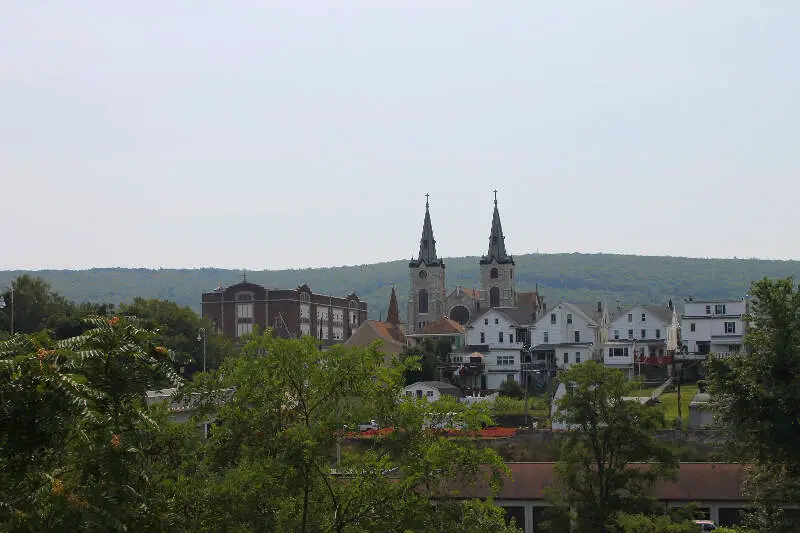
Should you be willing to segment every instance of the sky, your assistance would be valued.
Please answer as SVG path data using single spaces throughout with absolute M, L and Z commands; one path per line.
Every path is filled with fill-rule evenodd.
M 275 269 L 362 264 L 408 258 L 417 255 L 427 192 L 439 255 L 446 257 L 486 254 L 495 190 L 510 254 L 575 252 L 714 257 L 800 258 L 797 200 L 800 190 L 800 13 L 795 0 L 568 1 L 564 2 L 417 0 L 209 1 L 5 0 L 0 9 L 0 203 L 4 217 L 0 269 L 124 267 Z

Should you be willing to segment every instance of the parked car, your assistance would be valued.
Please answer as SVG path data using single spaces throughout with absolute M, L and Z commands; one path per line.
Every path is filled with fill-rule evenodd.
M 709 520 L 695 520 L 695 522 L 699 527 L 698 531 L 703 532 L 714 531 L 712 530 L 718 529 L 716 525 L 713 521 Z
M 368 422 L 362 422 L 358 424 L 358 430 L 362 432 L 370 430 L 376 430 L 380 428 L 375 420 L 371 420 Z

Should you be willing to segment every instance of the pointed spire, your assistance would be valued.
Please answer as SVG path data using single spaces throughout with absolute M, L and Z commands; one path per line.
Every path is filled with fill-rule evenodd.
M 399 315 L 399 308 L 396 295 L 395 289 L 396 288 L 392 287 L 390 298 L 389 308 L 388 309 L 386 322 L 392 324 L 396 325 L 400 322 Z
M 419 253 L 417 261 L 411 261 L 416 266 L 422 263 L 429 266 L 433 265 L 437 265 L 441 263 L 436 254 L 435 241 L 432 228 L 429 209 L 429 195 L 426 193 L 426 208 L 421 239 L 420 244 Z
M 493 259 L 500 264 L 509 263 L 514 264 L 513 259 L 507 254 L 504 242 L 504 236 L 502 230 L 497 202 L 497 191 L 495 188 L 494 193 L 494 207 L 492 223 L 489 241 L 488 253 L 482 258 L 481 263 L 486 264 L 491 263 Z

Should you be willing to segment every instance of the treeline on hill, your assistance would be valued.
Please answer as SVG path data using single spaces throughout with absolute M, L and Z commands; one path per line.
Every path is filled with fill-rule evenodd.
M 618 300 L 622 303 L 662 304 L 671 298 L 680 305 L 684 297 L 709 298 L 740 298 L 746 293 L 751 282 L 764 277 L 777 278 L 800 275 L 800 262 L 750 259 L 704 259 L 578 253 L 572 254 L 528 254 L 515 257 L 519 291 L 533 290 L 537 286 L 550 305 L 562 300 L 577 302 L 607 301 L 610 305 Z M 195 269 L 142 269 L 102 268 L 78 271 L 64 270 L 37 270 L 36 275 L 48 281 L 56 291 L 72 301 L 115 304 L 132 301 L 134 297 L 165 299 L 199 310 L 201 293 L 216 288 L 218 284 L 229 285 L 242 280 L 242 271 L 209 268 Z M 315 292 L 343 296 L 353 291 L 369 303 L 370 318 L 385 316 L 391 287 L 396 286 L 401 310 L 405 309 L 409 284 L 407 259 L 367 265 L 326 268 L 247 272 L 248 280 L 270 287 L 291 288 L 307 282 Z M 475 287 L 479 286 L 477 257 L 445 258 L 448 291 L 458 286 Z M 0 288 L 24 272 L 3 270 L 0 274 Z

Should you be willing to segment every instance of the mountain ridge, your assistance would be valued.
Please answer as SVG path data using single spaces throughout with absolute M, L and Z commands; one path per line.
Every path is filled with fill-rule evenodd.
M 551 306 L 562 299 L 576 302 L 617 301 L 624 303 L 661 304 L 670 299 L 679 302 L 690 296 L 697 298 L 740 298 L 746 293 L 751 282 L 762 277 L 800 277 L 800 261 L 780 259 L 731 259 L 596 253 L 565 253 L 553 254 L 532 253 L 515 256 L 518 292 L 537 288 Z M 339 296 L 354 292 L 369 303 L 371 319 L 385 315 L 392 286 L 396 288 L 402 316 L 407 300 L 409 283 L 408 258 L 375 263 L 325 267 L 272 270 L 227 269 L 212 267 L 181 268 L 99 267 L 82 269 L 0 270 L 0 287 L 6 286 L 17 276 L 28 273 L 38 276 L 49 282 L 54 290 L 74 301 L 119 303 L 130 301 L 136 296 L 171 300 L 199 311 L 201 293 L 215 288 L 218 284 L 229 285 L 241 281 L 244 271 L 248 280 L 270 287 L 290 288 L 307 282 L 314 292 Z M 478 256 L 444 257 L 448 292 L 458 286 L 479 287 Z

